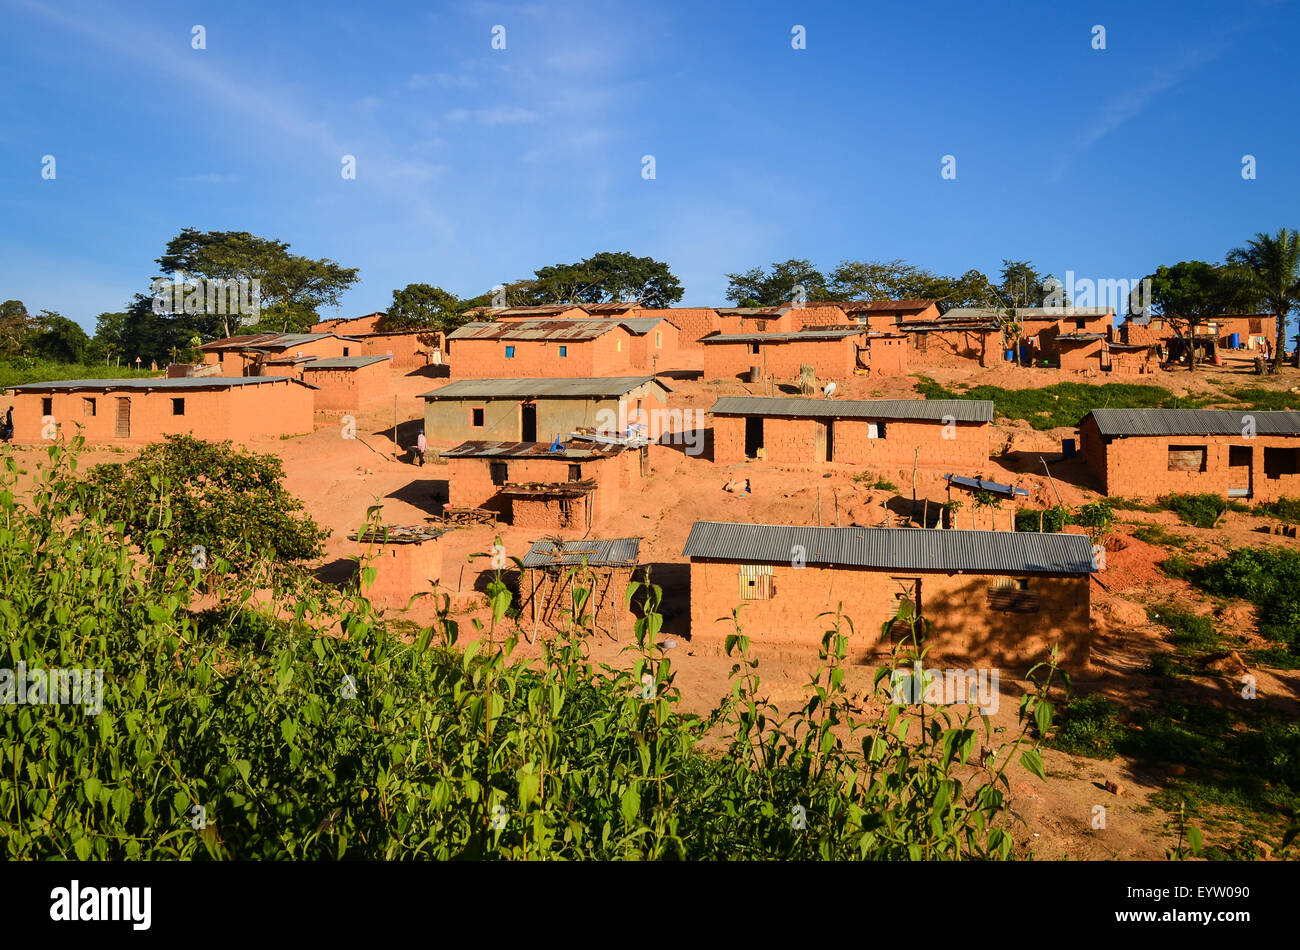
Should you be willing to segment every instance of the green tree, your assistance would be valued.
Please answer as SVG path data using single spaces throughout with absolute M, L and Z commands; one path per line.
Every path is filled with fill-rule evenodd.
M 392 303 L 384 316 L 379 322 L 377 328 L 384 331 L 397 330 L 428 329 L 448 330 L 459 324 L 461 314 L 465 308 L 455 295 L 439 287 L 423 283 L 412 283 L 401 289 L 392 291 Z
M 1227 256 L 1228 263 L 1242 269 L 1247 293 L 1255 302 L 1255 306 L 1263 306 L 1276 317 L 1276 350 L 1272 370 L 1275 374 L 1281 368 L 1285 346 L 1286 324 L 1290 311 L 1300 303 L 1300 232 L 1283 228 L 1274 235 L 1259 232 L 1243 247 L 1233 249 Z
M 346 268 L 329 259 L 313 259 L 289 253 L 290 244 L 279 240 L 259 237 L 246 232 L 203 231 L 187 228 L 168 242 L 164 253 L 156 261 L 167 276 L 178 273 L 186 280 L 256 280 L 260 282 L 261 319 L 248 329 L 272 329 L 290 332 L 303 332 L 319 319 L 318 308 L 337 305 L 343 293 L 360 279 L 358 268 Z M 221 334 L 229 336 L 232 330 L 231 313 L 220 315 Z
M 212 443 L 185 435 L 168 435 L 164 441 L 149 446 L 128 462 L 94 466 L 88 478 L 110 520 L 122 521 L 132 537 L 141 538 L 159 526 L 163 511 L 174 541 L 170 547 L 151 552 L 156 563 L 190 562 L 201 548 L 203 561 L 210 564 L 221 558 L 238 571 L 267 558 L 291 563 L 321 557 L 323 541 L 329 534 L 304 513 L 301 502 L 284 490 L 282 463 L 277 456 L 233 448 L 230 442 Z
M 81 363 L 91 340 L 80 325 L 54 311 L 42 310 L 32 321 L 25 348 L 35 357 L 56 362 Z
M 680 300 L 685 292 L 667 264 L 649 257 L 637 257 L 628 252 L 600 252 L 575 263 L 547 266 L 537 270 L 533 279 L 524 291 L 530 303 L 539 304 L 568 302 L 577 303 L 595 303 L 621 301 L 639 301 L 648 308 L 665 308 Z
M 827 300 L 890 300 L 923 298 L 937 277 L 929 272 L 901 260 L 885 261 L 842 261 L 829 275 L 827 281 Z
M 0 357 L 20 354 L 26 342 L 29 330 L 29 317 L 25 305 L 19 300 L 7 300 L 0 304 Z
M 725 296 L 739 305 L 776 306 L 792 301 L 798 288 L 802 286 L 806 301 L 827 300 L 830 296 L 825 276 L 815 268 L 810 260 L 802 259 L 790 259 L 783 262 L 776 262 L 771 265 L 771 271 L 758 267 L 742 273 L 727 274 L 729 282 Z
M 1241 270 L 1199 261 L 1186 261 L 1170 266 L 1162 265 L 1151 275 L 1152 309 L 1170 323 L 1178 337 L 1186 342 L 1189 372 L 1196 368 L 1196 349 L 1194 344 L 1201 326 L 1218 316 L 1236 311 L 1244 306 L 1247 294 Z

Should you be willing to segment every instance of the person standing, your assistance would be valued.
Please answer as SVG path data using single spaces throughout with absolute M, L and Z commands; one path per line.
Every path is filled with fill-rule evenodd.
M 419 465 L 423 467 L 427 450 L 427 440 L 423 429 L 420 429 L 417 440 L 417 453 L 419 457 Z

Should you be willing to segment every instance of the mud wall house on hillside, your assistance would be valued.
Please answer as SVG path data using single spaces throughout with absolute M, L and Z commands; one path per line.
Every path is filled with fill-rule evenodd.
M 545 305 L 520 306 L 501 308 L 478 308 L 467 311 L 467 315 L 482 319 L 478 322 L 555 320 L 564 319 L 589 319 L 592 315 L 581 306 L 574 304 L 549 304 Z
M 1100 371 L 1104 363 L 1104 347 L 1099 341 L 1110 339 L 1114 333 L 1114 311 L 1108 307 L 1040 307 L 1015 309 L 1014 317 L 1009 317 L 1005 311 L 992 308 L 952 308 L 939 318 L 938 324 L 958 324 L 972 326 L 997 326 L 1005 320 L 1021 324 L 1021 343 L 1029 345 L 1031 358 L 1036 365 L 1046 359 L 1050 365 L 1065 369 Z M 1015 341 L 998 339 L 1000 350 L 1013 348 Z M 1004 352 L 996 352 L 995 359 L 1004 359 Z
M 530 442 L 554 438 L 587 426 L 614 434 L 626 428 L 623 422 L 636 423 L 641 412 L 665 406 L 670 388 L 650 375 L 615 377 L 496 379 L 460 380 L 421 395 L 425 402 L 425 432 L 428 440 L 436 443 L 468 440 Z M 613 418 L 613 426 L 602 424 Z
M 871 332 L 895 333 L 902 323 L 924 323 L 936 321 L 940 315 L 938 301 L 934 299 L 905 299 L 899 300 L 848 301 L 836 304 L 846 313 L 850 322 L 856 322 L 867 327 Z
M 1197 328 L 1198 335 L 1213 338 L 1219 347 L 1230 347 L 1234 333 L 1241 348 L 1252 352 L 1261 350 L 1266 343 L 1272 349 L 1276 344 L 1276 317 L 1270 314 L 1233 314 L 1216 317 Z M 1136 320 L 1129 314 L 1117 329 L 1117 335 L 1123 343 L 1157 345 L 1168 351 L 1170 343 L 1178 334 L 1173 322 L 1158 315 Z
M 761 455 L 771 462 L 790 463 L 832 462 L 893 469 L 911 469 L 914 459 L 921 468 L 980 470 L 988 464 L 994 403 L 974 400 L 837 400 L 809 398 L 728 397 L 721 397 L 711 409 L 714 463 L 731 464 Z
M 499 378 L 625 376 L 635 369 L 632 358 L 632 333 L 617 320 L 557 320 L 467 323 L 447 335 L 448 357 L 453 378 Z
M 349 537 L 356 545 L 362 568 L 376 569 L 375 581 L 365 591 L 372 604 L 390 608 L 405 608 L 413 596 L 419 593 L 432 593 L 442 574 L 443 562 L 441 538 L 445 531 L 424 526 L 386 525 L 381 527 L 369 526 Z
M 354 411 L 390 399 L 392 395 L 391 376 L 391 360 L 385 356 L 349 356 L 316 360 L 304 364 L 301 369 L 301 379 L 317 387 L 315 407 L 317 411 Z
M 34 445 L 54 437 L 72 438 L 79 430 L 90 444 L 141 444 L 159 441 L 169 434 L 190 434 L 199 439 L 245 443 L 250 440 L 311 433 L 315 388 L 295 379 L 272 377 L 207 377 L 156 378 L 152 379 L 72 380 L 24 384 L 12 387 L 14 414 L 14 440 Z
M 1106 357 L 1109 362 L 1109 372 L 1114 375 L 1145 375 L 1160 371 L 1159 359 L 1154 354 L 1155 346 L 1148 344 L 1127 344 L 1108 341 L 1106 345 L 1107 352 Z
M 376 332 L 377 326 L 387 315 L 383 312 L 377 312 L 365 315 L 349 318 L 334 318 L 318 322 L 309 329 L 311 333 L 331 333 L 343 335 L 353 335 Z
M 1247 412 L 1224 410 L 1143 409 L 1097 409 L 1085 416 L 1078 426 L 1081 455 L 1107 495 L 1150 499 L 1172 493 L 1208 493 L 1260 502 L 1273 502 L 1285 495 L 1300 495 L 1300 411 Z
M 834 613 L 840 604 L 855 626 L 848 646 L 856 661 L 888 652 L 891 639 L 905 640 L 905 631 L 896 626 L 882 639 L 881 627 L 897 615 L 900 600 L 909 600 L 932 625 L 927 662 L 961 660 L 1004 667 L 1009 676 L 1022 676 L 1031 664 L 1046 658 L 1053 645 L 1060 645 L 1062 666 L 1077 670 L 1090 662 L 1090 575 L 1095 569 L 1091 541 L 1083 535 L 896 528 L 821 527 L 695 522 L 682 553 L 690 559 L 691 640 L 722 639 L 732 628 L 716 621 L 741 604 L 744 631 L 760 649 L 766 644 L 817 647 L 827 623 L 821 612 Z
M 555 452 L 548 443 L 468 441 L 440 454 L 448 461 L 449 507 L 457 509 L 475 508 L 495 511 L 506 524 L 543 530 L 587 530 L 618 513 L 623 492 L 639 490 L 642 477 L 648 473 L 648 453 L 643 449 L 628 449 L 625 445 L 574 440 Z
M 640 538 L 574 540 L 546 539 L 535 541 L 522 559 L 520 598 L 521 623 L 531 626 L 535 635 L 539 629 L 565 630 L 568 616 L 574 616 L 574 590 L 580 587 L 591 591 L 583 610 L 594 630 L 619 640 L 632 638 L 636 616 L 628 606 L 626 591 L 632 580 L 644 580 L 644 572 L 638 565 Z
M 266 333 L 235 336 L 214 341 L 200 346 L 206 364 L 220 364 L 222 376 L 301 376 L 301 367 L 311 360 L 359 355 L 359 341 L 324 331 L 323 333 Z
M 618 319 L 619 324 L 630 333 L 630 364 L 632 368 L 650 373 L 689 368 L 680 345 L 680 330 L 671 320 L 660 317 Z
M 704 379 L 721 379 L 748 378 L 754 366 L 765 376 L 774 376 L 780 379 L 798 379 L 802 365 L 812 365 L 819 381 L 832 380 L 841 381 L 851 378 L 859 366 L 859 350 L 868 348 L 872 344 L 865 331 L 859 328 L 837 328 L 793 332 L 740 334 L 719 334 L 705 338 Z M 884 365 L 897 365 L 895 361 L 886 361 Z
M 717 312 L 719 316 L 719 332 L 728 335 L 766 333 L 789 333 L 797 329 L 791 304 L 770 307 L 755 307 L 719 308 Z
M 898 332 L 907 336 L 909 346 L 908 361 L 912 367 L 948 366 L 954 363 L 966 362 L 985 367 L 1003 359 L 1003 331 L 994 323 L 968 324 L 905 323 L 898 326 Z

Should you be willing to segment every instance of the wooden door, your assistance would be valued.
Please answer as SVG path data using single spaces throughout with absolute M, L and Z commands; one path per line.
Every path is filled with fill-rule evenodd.
M 131 420 L 130 399 L 126 397 L 118 397 L 116 401 L 115 432 L 115 436 L 119 438 L 129 438 L 131 434 Z

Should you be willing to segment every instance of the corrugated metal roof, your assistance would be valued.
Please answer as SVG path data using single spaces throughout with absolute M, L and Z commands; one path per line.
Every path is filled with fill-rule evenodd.
M 1055 339 L 1059 342 L 1075 343 L 1078 342 L 1092 342 L 1104 339 L 1105 333 L 1064 333 L 1058 335 Z
M 521 560 L 525 568 L 580 565 L 585 561 L 587 565 L 597 567 L 636 566 L 641 538 L 620 538 L 615 539 L 591 539 L 563 541 L 557 544 L 555 540 L 547 539 L 535 541 L 529 551 Z
M 755 342 L 775 343 L 796 341 L 823 340 L 839 340 L 853 336 L 861 336 L 865 332 L 861 326 L 851 328 L 806 330 L 794 332 L 782 332 L 746 334 L 717 334 L 703 338 L 700 342 L 707 344 L 737 344 Z
M 1152 409 L 1095 409 L 1087 415 L 1093 418 L 1103 436 L 1221 435 L 1242 436 L 1252 423 L 1257 434 L 1266 435 L 1300 435 L 1300 411 L 1269 411 L 1249 412 L 1234 410 Z
M 635 335 L 643 335 L 651 331 L 661 323 L 667 322 L 665 317 L 652 316 L 650 317 L 616 318 L 616 322 Z
M 806 563 L 902 570 L 929 570 L 980 573 L 1005 573 L 1086 574 L 1095 571 L 1091 541 L 1085 535 L 964 530 L 792 526 L 706 522 L 694 523 L 683 552 L 683 556 L 758 563 L 791 563 L 799 547 Z
M 439 453 L 444 457 L 515 458 L 549 458 L 561 460 L 587 460 L 613 457 L 626 450 L 626 446 L 620 444 L 586 443 L 579 445 L 569 445 L 563 450 L 556 452 L 550 451 L 550 443 L 540 442 L 511 442 L 471 440 Z
M 904 300 L 876 300 L 839 302 L 835 304 L 848 312 L 877 311 L 891 312 L 896 311 L 920 311 L 938 303 L 937 299 L 906 299 Z
M 992 422 L 994 403 L 984 400 L 834 400 L 792 397 L 774 397 L 727 396 L 719 398 L 709 412 L 716 415 L 754 415 L 886 419 L 915 419 L 941 421 L 946 415 L 960 422 Z
M 377 355 L 368 355 L 366 356 L 353 356 L 318 359 L 311 362 L 304 369 L 308 371 L 318 369 L 332 369 L 361 368 L 375 363 L 389 361 L 392 357 Z
M 1017 319 L 1054 320 L 1093 316 L 1099 317 L 1113 314 L 1113 309 L 1108 307 L 1029 307 L 1015 308 L 1015 315 Z M 1005 319 L 1007 315 L 1005 310 L 993 308 L 952 308 L 944 313 L 940 320 L 968 320 Z
M 206 376 L 200 377 L 60 380 L 11 385 L 7 388 L 15 392 L 79 390 L 132 389 L 137 390 L 227 388 L 237 386 L 256 385 L 286 382 L 302 383 L 291 377 L 232 377 Z
M 494 379 L 467 379 L 454 382 L 444 387 L 422 394 L 420 398 L 432 401 L 445 400 L 507 398 L 560 398 L 619 397 L 647 383 L 656 384 L 666 392 L 672 392 L 671 388 L 653 376 L 613 377 Z
M 276 333 L 272 332 L 228 337 L 202 345 L 200 349 L 206 351 L 238 350 L 253 349 L 275 350 L 282 349 L 333 337 L 350 341 L 354 338 L 329 332 L 311 333 Z
M 564 319 L 560 320 L 525 320 L 509 322 L 474 322 L 465 324 L 446 336 L 448 340 L 535 340 L 584 341 L 594 339 L 620 326 L 621 321 L 606 319 L 595 320 Z

